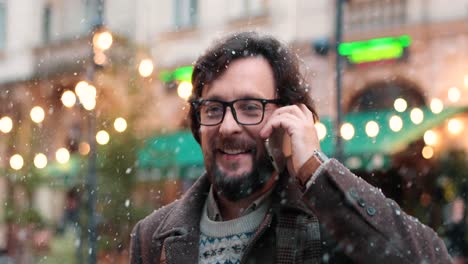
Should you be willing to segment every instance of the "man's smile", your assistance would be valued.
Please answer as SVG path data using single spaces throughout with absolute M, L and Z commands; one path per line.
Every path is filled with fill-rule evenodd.
M 253 152 L 253 149 L 239 149 L 235 148 L 237 149 L 217 149 L 217 153 L 218 155 L 221 159 L 221 161 L 237 161 L 241 159 L 247 158 L 251 159 L 251 156 Z

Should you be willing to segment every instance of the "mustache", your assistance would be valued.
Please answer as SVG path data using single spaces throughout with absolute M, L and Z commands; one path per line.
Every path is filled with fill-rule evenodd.
M 235 138 L 231 137 L 227 138 L 218 137 L 213 140 L 211 145 L 216 149 L 249 149 L 253 150 L 256 149 L 256 142 L 251 140 L 248 140 L 240 138 Z

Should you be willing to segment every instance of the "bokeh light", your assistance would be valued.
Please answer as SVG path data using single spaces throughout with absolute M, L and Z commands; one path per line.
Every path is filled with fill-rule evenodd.
M 193 88 L 191 83 L 189 82 L 181 82 L 178 87 L 177 90 L 178 96 L 186 100 L 191 96 L 192 90 Z
M 0 131 L 6 134 L 7 133 L 11 132 L 11 131 L 13 127 L 13 122 L 11 118 L 7 116 L 6 116 L 0 119 Z
M 61 148 L 56 151 L 56 159 L 59 163 L 63 164 L 68 162 L 70 158 L 70 154 L 68 150 L 65 148 Z
M 110 138 L 109 133 L 104 130 L 100 130 L 96 135 L 96 142 L 101 145 L 105 145 L 109 142 Z
M 348 123 L 344 123 L 341 127 L 340 131 L 341 135 L 345 140 L 349 140 L 353 138 L 355 133 L 355 130 L 352 124 Z
M 423 111 L 419 108 L 415 108 L 411 110 L 410 114 L 410 118 L 413 123 L 417 125 L 422 123 L 424 119 L 424 115 Z
M 320 122 L 317 122 L 315 125 L 315 127 L 317 131 L 317 133 L 319 140 L 323 140 L 325 137 L 327 133 L 327 130 L 324 124 Z
M 431 111 L 436 114 L 438 114 L 442 111 L 444 107 L 443 103 L 440 99 L 436 98 L 435 98 L 431 100 L 430 105 Z
M 121 117 L 117 118 L 116 118 L 114 122 L 114 129 L 118 132 L 123 132 L 125 131 L 127 127 L 127 123 L 125 119 Z
M 378 135 L 379 131 L 379 126 L 377 122 L 373 121 L 368 121 L 365 127 L 366 134 L 370 137 L 376 137 Z
M 394 107 L 396 111 L 400 112 L 404 112 L 407 108 L 408 105 L 407 104 L 406 100 L 402 98 L 397 98 L 394 102 Z
M 422 154 L 423 158 L 427 159 L 431 159 L 434 155 L 434 149 L 430 146 L 425 146 L 422 150 Z
M 425 144 L 429 146 L 433 146 L 437 144 L 438 140 L 438 135 L 433 130 L 429 130 L 425 132 L 423 137 Z
M 396 115 L 394 115 L 390 118 L 389 122 L 389 126 L 392 131 L 396 132 L 400 131 L 403 127 L 403 121 L 400 116 Z
M 100 50 L 106 50 L 110 48 L 113 42 L 113 38 L 111 33 L 107 30 L 105 31 L 96 32 L 93 37 L 93 46 Z
M 75 93 L 69 90 L 68 90 L 64 92 L 61 97 L 61 102 L 62 100 L 63 105 L 69 108 L 73 107 L 76 103 L 76 97 Z
M 90 150 L 90 146 L 89 143 L 85 142 L 81 142 L 79 145 L 79 149 L 78 150 L 81 155 L 85 156 L 85 155 L 89 154 Z
M 45 117 L 45 113 L 42 107 L 38 106 L 36 106 L 32 108 L 30 112 L 30 116 L 33 122 L 37 123 L 41 123 L 44 119 Z
M 139 74 L 143 77 L 147 77 L 151 75 L 153 73 L 154 67 L 153 63 L 151 59 L 143 59 L 140 63 L 138 68 Z
M 46 167 L 48 162 L 47 159 L 46 155 L 42 153 L 37 153 L 39 154 L 36 154 L 33 161 L 36 168 L 41 169 L 45 168 Z
M 22 156 L 18 154 L 14 154 L 10 159 L 10 165 L 12 169 L 16 170 L 20 170 L 24 165 L 24 161 Z
M 87 89 L 89 85 L 86 81 L 81 81 L 77 83 L 75 87 L 75 91 L 76 95 L 80 98 L 85 97 L 87 92 Z
M 461 96 L 461 94 L 458 88 L 456 87 L 451 87 L 448 91 L 448 98 L 452 103 L 458 102 Z
M 461 121 L 455 118 L 451 119 L 450 119 L 447 126 L 450 133 L 454 135 L 457 135 L 461 133 L 463 129 L 463 125 Z

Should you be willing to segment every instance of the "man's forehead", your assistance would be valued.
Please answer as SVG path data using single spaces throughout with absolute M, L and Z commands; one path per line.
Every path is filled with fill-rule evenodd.
M 267 97 L 271 98 L 274 94 L 275 82 L 273 71 L 267 60 L 261 57 L 252 57 L 239 59 L 231 63 L 216 79 L 209 83 L 205 84 L 202 90 L 202 97 L 210 96 L 224 97 L 247 98 L 258 97 L 262 98 Z

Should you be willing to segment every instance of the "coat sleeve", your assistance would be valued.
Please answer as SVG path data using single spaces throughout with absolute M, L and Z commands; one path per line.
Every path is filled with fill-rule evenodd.
M 139 223 L 135 225 L 131 234 L 130 247 L 130 259 L 129 263 L 134 264 L 142 264 L 142 258 L 140 240 L 140 221 Z
M 323 227 L 337 243 L 337 249 L 343 252 L 357 263 L 451 263 L 447 250 L 443 242 L 432 229 L 419 222 L 416 218 L 408 215 L 392 200 L 385 197 L 382 192 L 354 174 L 336 160 L 332 159 L 323 165 L 311 184 L 305 191 L 303 197 L 304 201 L 317 216 Z

